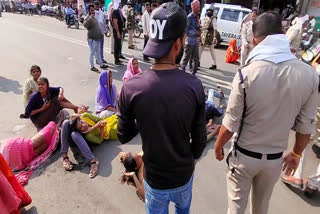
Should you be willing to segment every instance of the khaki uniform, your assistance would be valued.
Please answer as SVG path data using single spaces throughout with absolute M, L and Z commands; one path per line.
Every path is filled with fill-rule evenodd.
M 134 10 L 131 6 L 130 9 L 128 6 L 127 15 L 127 21 L 126 23 L 127 27 L 126 25 L 128 32 L 128 47 L 134 46 L 133 45 L 133 35 L 135 27 L 135 19 Z
M 266 214 L 273 188 L 280 175 L 282 162 L 282 158 L 271 160 L 267 160 L 265 154 L 281 153 L 287 149 L 289 132 L 291 128 L 297 132 L 304 134 L 312 134 L 315 128 L 315 118 L 317 113 L 319 77 L 312 67 L 295 59 L 277 64 L 265 61 L 254 61 L 242 68 L 242 72 L 244 79 L 244 84 L 241 84 L 238 72 L 233 81 L 233 87 L 230 96 L 226 114 L 223 120 L 223 125 L 231 132 L 238 132 L 241 123 L 244 104 L 244 94 L 242 86 L 244 86 L 246 91 L 246 110 L 243 122 L 242 131 L 238 140 L 238 145 L 247 150 L 264 154 L 261 159 L 255 159 L 244 154 L 233 148 L 229 160 L 229 169 L 226 176 L 228 193 L 228 203 L 229 205 L 228 214 L 243 214 L 246 209 L 249 194 L 251 189 L 251 213 L 256 214 Z
M 252 20 L 250 20 L 242 25 L 241 32 L 242 45 L 241 48 L 241 66 L 245 65 L 245 62 L 250 52 L 253 48 L 253 36 L 252 27 L 253 23 Z
M 286 37 L 289 39 L 290 43 L 290 47 L 294 52 L 294 54 L 297 50 L 298 52 L 299 46 L 300 48 L 302 33 L 301 28 L 298 24 L 294 24 L 296 25 L 291 26 L 288 30 L 286 34 Z
M 215 38 L 214 34 L 214 30 L 217 29 L 217 21 L 216 17 L 209 18 L 211 17 L 206 16 L 204 20 L 203 29 L 202 33 L 201 34 L 200 56 L 200 59 L 205 47 L 208 47 L 212 58 L 212 60 L 215 62 L 212 64 L 216 65 L 216 59 L 214 49 L 214 38 Z

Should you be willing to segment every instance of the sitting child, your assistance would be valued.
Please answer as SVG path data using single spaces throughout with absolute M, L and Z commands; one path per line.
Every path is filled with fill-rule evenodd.
M 34 92 L 38 91 L 38 84 L 37 82 L 41 74 L 41 69 L 40 67 L 36 65 L 32 65 L 30 69 L 30 76 L 31 74 L 32 78 L 27 79 L 24 85 L 23 90 L 23 98 L 24 106 L 26 107 L 28 103 L 30 97 Z
M 122 184 L 126 182 L 128 185 L 132 185 L 136 187 L 137 191 L 137 194 L 140 199 L 144 201 L 145 199 L 145 192 L 144 188 L 143 179 L 144 164 L 142 159 L 143 155 L 143 152 L 138 153 L 140 154 L 121 152 L 119 154 L 119 158 L 120 162 L 125 166 L 126 171 L 122 173 L 120 180 Z

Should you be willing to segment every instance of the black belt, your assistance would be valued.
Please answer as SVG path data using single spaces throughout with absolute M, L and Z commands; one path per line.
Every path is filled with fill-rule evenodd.
M 241 147 L 236 143 L 235 144 L 235 148 L 242 153 L 250 157 L 258 159 L 262 159 L 263 154 L 261 153 L 250 151 L 245 149 Z M 266 154 L 267 158 L 267 160 L 273 160 L 281 158 L 283 154 L 283 152 L 278 153 Z

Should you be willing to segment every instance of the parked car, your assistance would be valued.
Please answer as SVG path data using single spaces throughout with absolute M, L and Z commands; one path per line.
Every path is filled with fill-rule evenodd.
M 237 5 L 215 3 L 214 5 L 213 3 L 214 11 L 215 16 L 216 14 L 217 20 L 217 26 L 218 24 L 216 39 L 217 37 L 217 43 L 214 45 L 218 46 L 221 42 L 225 42 L 229 43 L 234 37 L 238 40 L 241 40 L 240 26 L 243 19 L 247 14 L 251 13 L 251 10 Z M 207 8 L 210 7 L 210 4 L 205 4 L 200 17 L 201 23 L 203 23 L 205 16 Z

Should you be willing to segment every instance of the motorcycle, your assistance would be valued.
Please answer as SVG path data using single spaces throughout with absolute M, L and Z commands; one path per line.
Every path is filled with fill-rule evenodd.
M 69 26 L 67 27 L 72 27 L 70 26 L 74 25 L 76 29 L 79 29 L 79 22 L 77 14 L 72 14 L 69 21 Z
M 141 34 L 142 32 L 143 34 L 142 23 L 142 22 L 140 18 L 136 18 L 135 22 L 136 22 L 135 26 L 134 35 L 135 38 L 139 38 Z
M 302 54 L 301 60 L 309 64 L 311 64 L 312 60 L 320 53 L 320 38 L 308 49 L 307 50 L 303 55 Z

